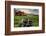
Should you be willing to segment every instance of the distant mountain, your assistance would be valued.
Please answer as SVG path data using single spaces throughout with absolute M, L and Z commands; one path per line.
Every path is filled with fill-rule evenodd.
M 25 13 L 20 11 L 16 11 L 15 15 L 20 16 L 24 16 L 28 14 Z

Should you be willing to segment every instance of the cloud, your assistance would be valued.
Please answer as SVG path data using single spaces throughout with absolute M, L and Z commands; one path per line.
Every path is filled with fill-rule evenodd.
M 23 12 L 27 14 L 31 14 L 32 12 L 28 10 L 21 10 L 19 11 Z

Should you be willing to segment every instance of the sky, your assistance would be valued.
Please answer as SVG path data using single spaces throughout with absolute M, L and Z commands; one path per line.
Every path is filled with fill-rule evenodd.
M 36 15 L 40 14 L 39 13 L 39 9 L 35 9 L 23 8 L 14 8 L 14 10 L 21 11 L 25 11 L 25 13 L 32 13 Z

